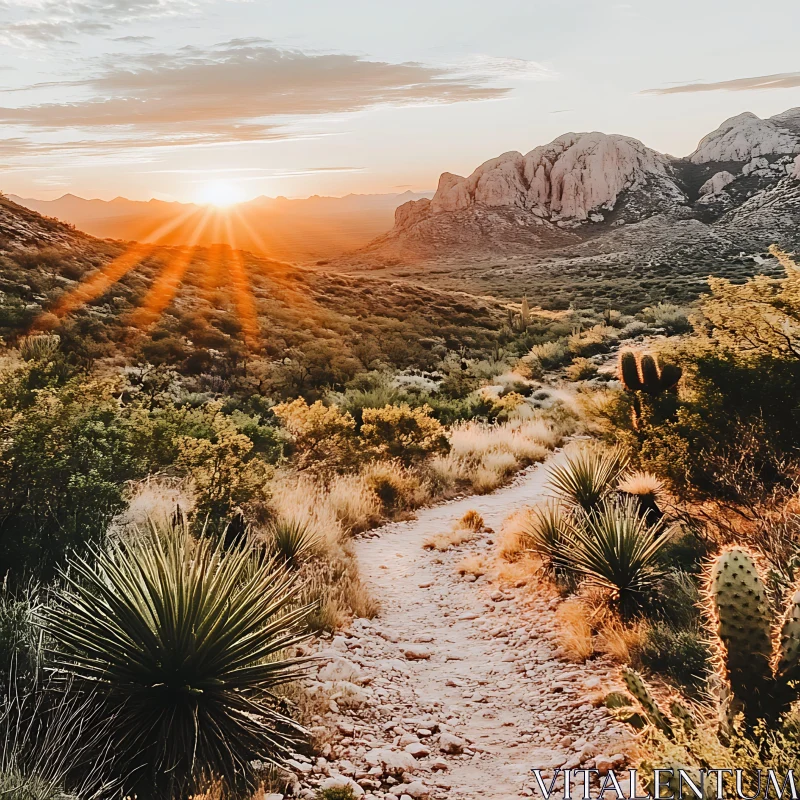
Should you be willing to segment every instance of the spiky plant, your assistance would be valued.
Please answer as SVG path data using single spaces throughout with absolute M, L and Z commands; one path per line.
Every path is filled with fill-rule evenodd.
M 610 492 L 614 490 L 628 463 L 628 456 L 619 448 L 607 450 L 588 446 L 566 456 L 563 463 L 555 463 L 550 467 L 548 483 L 551 489 L 565 502 L 589 512 L 596 508 Z
M 636 499 L 627 498 L 619 500 L 607 500 L 572 526 L 572 535 L 575 545 L 566 556 L 561 556 L 570 567 L 589 582 L 611 592 L 622 613 L 627 615 L 638 609 L 662 571 L 658 561 L 658 553 L 668 540 L 670 532 L 660 523 L 650 526 L 640 514 Z
M 294 569 L 299 568 L 302 563 L 313 551 L 318 544 L 316 536 L 308 524 L 300 520 L 288 518 L 280 518 L 271 525 L 268 547 L 271 554 L 282 563 Z
M 567 550 L 571 541 L 569 514 L 565 509 L 563 505 L 554 501 L 550 501 L 544 504 L 534 507 L 522 527 L 522 533 L 527 547 L 542 559 L 546 568 L 554 574 L 564 573 L 567 568 L 564 563 Z
M 45 361 L 51 359 L 59 349 L 60 343 L 60 336 L 53 334 L 32 334 L 21 339 L 19 345 L 19 352 L 23 359 L 27 361 Z
M 282 763 L 301 727 L 278 711 L 270 690 L 302 673 L 303 661 L 286 656 L 287 650 L 304 639 L 303 622 L 310 608 L 298 606 L 294 597 L 300 589 L 293 574 L 271 561 L 258 561 L 247 548 L 225 552 L 222 543 L 205 538 L 194 541 L 185 527 L 162 532 L 152 528 L 130 542 L 94 550 L 88 559 L 75 558 L 63 576 L 65 585 L 42 620 L 54 643 L 51 659 L 61 675 L 72 676 L 80 690 L 94 693 L 107 715 L 115 717 L 111 744 L 118 776 L 134 773 L 138 779 L 133 789 L 145 796 L 173 797 L 185 794 L 213 776 L 229 786 L 253 786 L 253 761 Z

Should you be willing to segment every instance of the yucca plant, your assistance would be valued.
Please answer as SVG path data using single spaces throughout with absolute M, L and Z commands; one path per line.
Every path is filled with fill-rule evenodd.
M 598 506 L 609 493 L 615 489 L 628 464 L 628 457 L 622 449 L 618 448 L 603 450 L 596 447 L 586 447 L 567 455 L 563 463 L 555 463 L 550 467 L 548 485 L 565 502 L 589 512 Z
M 534 507 L 522 528 L 524 540 L 529 549 L 541 558 L 546 569 L 554 575 L 563 575 L 566 570 L 564 563 L 569 547 L 572 541 L 569 514 L 562 504 L 553 501 Z
M 318 543 L 317 538 L 307 523 L 295 519 L 280 518 L 271 525 L 268 548 L 271 554 L 280 562 L 294 569 L 299 568 L 302 563 L 313 551 Z
M 305 638 L 303 622 L 310 609 L 294 601 L 300 588 L 293 573 L 273 561 L 257 560 L 247 548 L 225 552 L 223 545 L 204 537 L 195 542 L 185 526 L 162 532 L 153 527 L 130 542 L 94 550 L 89 559 L 75 559 L 63 576 L 65 585 L 43 617 L 44 626 L 55 643 L 50 657 L 60 675 L 71 676 L 78 688 L 97 697 L 107 715 L 115 717 L 112 751 L 119 776 L 134 770 L 138 778 L 131 788 L 144 797 L 173 797 L 186 794 L 213 777 L 230 786 L 245 787 L 254 785 L 253 761 L 282 763 L 301 728 L 278 710 L 270 690 L 302 674 L 304 661 L 286 656 L 287 650 Z
M 622 614 L 627 616 L 639 608 L 661 572 L 657 557 L 660 550 L 668 541 L 670 533 L 661 522 L 651 525 L 642 517 L 635 499 L 627 498 L 619 500 L 606 500 L 598 508 L 579 519 L 572 526 L 572 535 L 575 545 L 564 558 L 566 564 L 590 583 L 610 591 Z

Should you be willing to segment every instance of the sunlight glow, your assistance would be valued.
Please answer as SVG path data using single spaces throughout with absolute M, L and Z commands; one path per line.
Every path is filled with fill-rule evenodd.
M 235 185 L 227 181 L 221 180 L 215 180 L 204 184 L 200 192 L 200 202 L 221 208 L 230 206 L 242 201 L 244 198 L 240 189 Z

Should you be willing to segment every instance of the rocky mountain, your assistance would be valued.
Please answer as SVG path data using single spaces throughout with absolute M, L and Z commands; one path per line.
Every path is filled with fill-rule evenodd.
M 668 225 L 676 219 L 697 219 L 701 224 L 724 228 L 724 236 L 744 249 L 767 247 L 769 235 L 797 239 L 800 226 L 794 195 L 800 176 L 800 107 L 764 120 L 749 112 L 735 116 L 701 139 L 696 150 L 682 159 L 662 154 L 627 136 L 599 133 L 568 133 L 525 154 L 510 152 L 483 163 L 468 178 L 443 172 L 435 196 L 407 203 L 396 209 L 394 229 L 371 243 L 366 252 L 422 257 L 451 251 L 519 253 L 533 249 L 546 250 L 605 235 L 620 226 L 636 224 L 657 214 Z M 770 235 L 767 217 L 776 219 L 778 226 Z

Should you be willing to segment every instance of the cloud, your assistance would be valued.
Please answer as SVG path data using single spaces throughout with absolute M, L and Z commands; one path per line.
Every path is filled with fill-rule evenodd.
M 195 0 L 34 0 L 0 0 L 0 15 L 9 20 L 0 27 L 0 43 L 13 47 L 26 48 L 32 45 L 42 47 L 58 43 L 75 44 L 74 37 L 109 32 L 115 25 L 123 25 L 140 19 L 175 16 L 195 10 L 199 6 Z M 134 39 L 139 37 L 124 37 Z
M 0 156 L 24 158 L 41 153 L 107 158 L 132 150 L 237 144 L 325 135 L 311 129 L 315 118 L 389 105 L 448 104 L 504 97 L 511 89 L 497 85 L 495 72 L 467 75 L 456 69 L 410 62 L 390 63 L 348 54 L 307 52 L 280 48 L 262 39 L 239 39 L 209 48 L 186 46 L 173 53 L 111 54 L 88 64 L 95 74 L 83 78 L 38 84 L 22 88 L 47 92 L 57 99 L 19 106 L 0 106 L 0 123 L 26 133 L 30 137 L 0 140 Z M 9 99 L 19 88 L 4 93 Z
M 315 54 L 283 49 L 262 41 L 236 40 L 208 50 L 185 46 L 176 54 L 153 53 L 124 59 L 114 54 L 97 75 L 83 80 L 39 85 L 52 88 L 61 86 L 88 91 L 89 98 L 64 102 L 49 102 L 19 107 L 0 107 L 0 123 L 54 131 L 66 128 L 147 132 L 154 135 L 167 133 L 178 138 L 202 135 L 240 140 L 255 139 L 275 127 L 274 118 L 354 112 L 378 105 L 404 105 L 422 103 L 449 103 L 497 98 L 510 90 L 486 85 L 487 78 L 462 78 L 447 70 L 413 62 L 395 63 L 368 60 L 348 54 Z
M 154 37 L 145 35 L 126 35 L 128 36 L 117 37 L 112 40 L 116 42 L 129 43 L 146 43 L 154 41 Z
M 800 87 L 800 72 L 791 72 L 713 82 L 695 82 L 660 88 L 648 89 L 641 92 L 641 94 L 667 95 L 671 94 L 722 91 L 739 91 L 773 89 L 784 89 Z
M 473 75 L 507 79 L 540 81 L 545 80 L 552 80 L 558 77 L 556 72 L 538 62 L 524 59 L 493 56 L 478 54 L 465 59 L 460 65 L 465 75 Z

